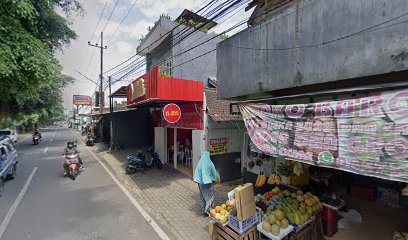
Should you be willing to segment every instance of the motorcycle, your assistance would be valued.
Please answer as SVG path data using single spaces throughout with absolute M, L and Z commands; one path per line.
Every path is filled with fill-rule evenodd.
M 33 134 L 32 137 L 33 144 L 36 145 L 39 143 L 40 139 L 40 138 L 39 134 Z
M 94 146 L 94 137 L 92 135 L 88 135 L 86 141 L 86 145 L 89 146 Z
M 143 150 L 139 149 L 136 156 L 128 156 L 127 159 L 126 169 L 126 173 L 131 174 L 135 173 L 138 171 L 143 171 L 145 170 L 154 168 L 161 169 L 163 166 L 158 154 L 154 151 L 154 147 L 151 147 L 146 151 L 150 154 L 151 158 L 149 163 L 146 163 L 144 153 L 143 155 Z
M 64 173 L 64 175 L 69 177 L 73 180 L 75 180 L 79 173 L 79 153 L 74 150 L 69 150 L 64 154 L 65 156 L 64 162 L 63 166 L 65 175 Z

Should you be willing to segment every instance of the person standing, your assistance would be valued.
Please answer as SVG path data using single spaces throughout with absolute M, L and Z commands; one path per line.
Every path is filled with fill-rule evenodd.
M 201 156 L 200 160 L 195 170 L 194 175 L 194 180 L 198 185 L 200 194 L 201 206 L 203 213 L 209 213 L 210 209 L 214 207 L 213 205 L 214 199 L 214 182 L 220 182 L 220 178 L 213 163 L 210 158 L 210 154 L 208 151 L 204 151 Z

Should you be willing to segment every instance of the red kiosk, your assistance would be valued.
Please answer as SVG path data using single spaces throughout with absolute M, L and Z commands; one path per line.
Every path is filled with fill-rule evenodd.
M 160 75 L 160 71 L 159 67 L 155 67 L 131 83 L 127 88 L 127 103 L 129 108 L 149 108 L 154 128 L 151 132 L 154 134 L 154 144 L 157 151 L 164 164 L 171 164 L 177 169 L 191 176 L 194 168 L 198 162 L 203 147 L 204 113 L 203 109 L 204 93 L 204 83 L 199 81 L 165 77 Z

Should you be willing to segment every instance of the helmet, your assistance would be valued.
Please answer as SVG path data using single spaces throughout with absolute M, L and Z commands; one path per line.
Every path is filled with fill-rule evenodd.
M 74 146 L 74 142 L 70 141 L 67 142 L 67 147 L 69 148 L 73 148 Z

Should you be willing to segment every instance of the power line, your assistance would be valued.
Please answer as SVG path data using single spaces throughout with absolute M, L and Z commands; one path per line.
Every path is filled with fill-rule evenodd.
M 139 51 L 141 52 L 148 48 L 157 42 L 166 37 L 174 30 L 181 25 L 182 25 L 180 22 L 179 24 L 164 34 L 163 35 L 148 46 L 144 48 L 141 50 Z M 131 56 L 127 59 L 119 64 L 111 68 L 105 72 L 103 73 L 107 73 L 115 69 L 129 61 L 139 54 L 137 53 Z M 217 1 L 219 0 L 210 0 L 212 1 L 205 6 L 207 6 L 212 3 Z M 205 8 L 204 6 L 203 8 L 202 8 L 195 13 L 197 13 L 201 11 L 201 10 Z
M 112 16 L 118 4 L 119 0 L 117 0 L 115 3 L 115 4 L 105 24 L 102 30 L 102 32 L 104 31 L 109 23 Z M 98 42 L 100 38 L 97 38 L 99 39 L 95 42 Z
M 135 0 L 126 14 L 117 27 L 114 32 L 111 36 L 109 40 L 107 42 L 108 45 L 113 38 L 116 33 L 121 26 L 122 24 L 128 16 L 132 10 L 134 6 L 135 6 L 138 1 L 139 0 Z
M 180 56 L 183 54 L 187 53 L 193 49 L 202 45 L 213 39 L 218 37 L 221 35 L 226 33 L 227 32 L 232 31 L 240 26 L 241 26 L 248 20 L 245 20 L 241 22 L 219 34 L 201 43 L 175 55 L 168 58 L 156 64 L 154 67 L 160 65 L 170 59 L 174 57 Z M 133 72 L 138 69 L 139 69 L 144 65 L 135 65 L 137 66 L 132 66 L 132 69 L 126 73 L 121 76 L 118 80 L 120 80 L 124 78 L 125 77 L 129 77 L 129 74 L 136 75 L 145 71 L 145 70 Z M 201 55 L 193 59 L 173 67 L 173 69 L 179 66 L 183 65 L 196 59 L 206 55 L 216 50 L 214 49 Z
M 228 1 L 221 4 L 216 7 L 222 9 L 222 10 L 213 17 L 212 18 L 207 20 L 203 25 L 204 26 L 219 17 L 224 17 L 226 12 L 232 8 L 235 7 L 233 10 L 234 10 L 240 7 L 240 6 L 235 6 L 241 2 L 241 6 L 242 6 L 242 0 L 237 0 L 225 8 L 222 8 L 225 4 L 230 2 L 234 0 L 228 0 Z M 171 47 L 173 47 L 178 44 L 183 40 L 184 40 L 190 36 L 191 36 L 197 31 L 199 31 L 199 28 L 195 29 L 191 29 L 191 27 L 190 26 L 186 26 L 181 32 L 179 32 L 173 36 L 175 38 L 172 40 L 176 39 L 175 36 L 179 34 L 185 30 L 185 29 L 192 30 L 191 32 L 183 36 L 183 38 L 180 37 L 178 42 L 174 43 Z M 121 72 L 125 69 L 131 67 L 132 63 L 131 63 L 126 66 L 120 70 L 111 75 L 111 76 L 116 75 L 120 72 Z M 164 36 L 175 29 L 182 24 L 179 24 L 170 31 L 162 36 L 163 37 Z M 142 50 L 140 51 L 142 51 L 147 48 L 148 48 L 160 39 L 160 38 Z M 125 62 L 129 61 L 132 58 L 138 54 L 136 54 L 131 57 L 125 61 Z M 124 64 L 124 62 L 123 62 L 115 67 L 115 68 L 122 64 Z M 109 70 L 107 71 L 113 70 L 113 68 Z M 156 55 L 160 53 L 156 53 L 155 55 Z M 245 1 L 243 2 L 248 2 L 246 1 Z
M 99 25 L 100 21 L 102 17 L 106 7 L 109 0 L 106 0 L 103 7 L 101 14 L 99 16 L 97 23 L 95 27 L 92 35 L 91 36 L 90 40 L 91 42 L 96 32 L 97 28 Z
M 237 46 L 229 45 L 224 45 L 226 46 L 236 48 L 252 50 L 263 51 L 283 51 L 288 50 L 299 49 L 315 47 L 326 45 L 335 42 L 351 37 L 358 35 L 363 34 L 368 31 L 372 30 L 380 26 L 388 23 L 408 15 L 408 12 L 388 20 L 375 25 L 353 33 L 346 35 L 345 36 L 320 43 L 313 44 L 300 46 L 284 48 L 254 48 Z
M 80 71 L 76 70 L 74 71 L 76 72 L 83 77 L 89 81 L 90 81 L 98 86 L 100 85 L 95 81 L 93 80 L 89 77 L 81 73 Z
M 206 43 L 219 36 L 235 29 L 244 24 L 248 20 L 244 20 L 230 28 L 201 43 L 194 46 L 186 50 L 168 58 L 156 64 L 154 67 L 158 66 L 168 60 L 174 57 L 176 57 L 186 53 L 191 50 L 196 48 Z M 206 55 L 216 50 L 216 48 L 189 60 L 173 67 L 174 68 L 178 67 L 194 60 L 201 57 Z M 125 77 L 129 74 L 135 70 L 136 70 L 141 67 L 139 66 L 132 69 L 125 74 L 120 77 L 119 80 Z
M 99 16 L 97 23 L 94 28 L 93 33 L 91 36 L 90 40 L 88 41 L 92 41 L 92 40 L 96 32 L 97 28 L 98 27 L 102 17 L 107 5 L 108 1 L 109 0 L 106 0 L 104 4 L 103 8 Z M 85 70 L 88 71 L 88 69 L 93 58 L 94 54 L 93 52 L 91 56 L 91 57 L 88 62 L 87 67 Z M 88 56 L 89 48 L 87 48 L 85 54 L 84 53 L 84 58 L 86 58 Z

